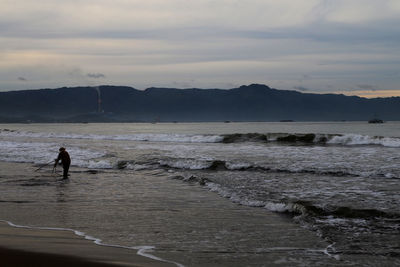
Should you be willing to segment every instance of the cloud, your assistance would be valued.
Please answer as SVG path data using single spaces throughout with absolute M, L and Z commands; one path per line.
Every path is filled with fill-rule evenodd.
M 21 81 L 27 81 L 27 79 L 23 77 L 18 77 L 18 80 Z
M 370 85 L 364 84 L 362 85 L 358 85 L 356 86 L 360 89 L 367 90 L 375 91 L 377 90 L 377 86 Z
M 106 76 L 104 74 L 100 73 L 89 73 L 88 72 L 87 77 L 97 79 L 101 78 L 105 78 Z
M 93 84 L 103 79 L 112 77 L 113 83 L 145 87 L 178 83 L 182 86 L 206 88 L 228 87 L 252 83 L 264 83 L 277 88 L 317 92 L 331 92 L 340 88 L 353 88 L 351 90 L 391 90 L 399 88 L 400 53 L 398 47 L 400 39 L 400 0 L 279 0 L 254 0 L 248 1 L 216 0 L 128 0 L 96 0 L 74 0 L 57 3 L 53 0 L 27 1 L 21 4 L 12 0 L 2 0 L 0 6 L 3 14 L 0 18 L 0 89 L 12 88 L 65 86 L 72 84 Z M 21 79 L 15 80 L 22 72 L 30 81 L 23 84 Z

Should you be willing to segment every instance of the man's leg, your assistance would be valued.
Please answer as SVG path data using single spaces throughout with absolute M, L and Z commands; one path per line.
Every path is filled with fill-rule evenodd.
M 68 179 L 68 177 L 69 165 L 63 165 L 63 179 Z

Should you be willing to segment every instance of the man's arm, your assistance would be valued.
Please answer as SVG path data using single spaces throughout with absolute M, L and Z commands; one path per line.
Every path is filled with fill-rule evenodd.
M 61 153 L 59 153 L 57 159 L 55 159 L 54 168 L 58 165 L 57 164 L 61 158 Z

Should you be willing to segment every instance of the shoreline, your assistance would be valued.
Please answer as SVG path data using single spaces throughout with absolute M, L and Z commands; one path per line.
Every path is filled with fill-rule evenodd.
M 313 233 L 294 223 L 291 218 L 252 207 L 238 205 L 203 187 L 194 186 L 172 178 L 161 178 L 151 173 L 130 172 L 124 173 L 112 171 L 93 174 L 77 171 L 68 183 L 56 181 L 53 177 L 42 177 L 47 173 L 36 173 L 32 176 L 28 175 L 37 168 L 27 163 L 12 163 L 0 162 L 3 172 L 0 176 L 4 179 L 2 183 L 6 193 L 0 201 L 1 206 L 0 219 L 11 221 L 22 228 L 11 227 L 0 220 L 0 248 L 38 253 L 52 254 L 69 257 L 79 257 L 88 262 L 104 263 L 110 266 L 184 266 L 222 266 L 230 266 L 235 267 L 268 263 L 272 266 L 299 266 L 298 262 L 312 266 L 316 261 L 334 265 L 338 262 L 336 256 L 330 254 L 330 244 Z M 109 215 L 114 217 L 115 203 L 103 199 L 104 192 L 109 192 L 111 186 L 122 186 L 125 192 L 129 192 L 128 198 L 133 205 L 116 205 L 124 208 L 122 218 L 130 223 L 114 229 L 114 237 L 108 233 L 115 224 L 109 223 Z M 116 234 L 135 240 L 128 242 L 117 242 Z M 90 194 L 92 185 L 105 191 L 101 191 L 96 195 Z M 79 202 L 85 202 L 88 197 L 96 205 L 86 207 Z M 137 245 L 153 245 L 157 246 L 153 251 Z M 92 243 L 101 240 L 105 243 L 101 246 Z M 105 204 L 98 208 L 96 199 Z M 92 226 L 96 222 L 103 222 L 105 225 Z M 80 220 L 81 216 L 88 218 L 97 216 L 92 219 Z M 114 179 L 117 174 L 119 179 L 117 184 Z M 157 259 L 169 259 L 168 263 Z M 72 205 L 70 200 L 79 200 Z M 106 244 L 115 244 L 114 248 Z M 55 264 L 43 266 L 59 266 Z
M 57 230 L 33 228 L 12 225 L 8 222 L 0 220 L 0 249 L 1 265 L 8 266 L 85 266 L 93 267 L 118 266 L 154 267 L 171 266 L 176 266 L 176 264 L 156 260 L 137 254 L 137 250 L 94 244 L 93 241 L 86 238 L 82 238 L 70 232 L 70 229 L 61 229 Z

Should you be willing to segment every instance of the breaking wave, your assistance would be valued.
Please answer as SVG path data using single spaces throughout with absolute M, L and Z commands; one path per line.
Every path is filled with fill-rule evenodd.
M 76 139 L 103 140 L 130 141 L 140 141 L 163 142 L 175 142 L 198 143 L 217 143 L 222 141 L 223 137 L 219 135 L 198 135 L 176 134 L 158 134 L 142 133 L 122 135 L 110 135 L 88 134 L 59 133 L 31 132 L 21 131 L 17 131 L 5 129 L 0 129 L 0 136 L 5 137 L 21 137 L 44 138 L 53 138 Z
M 166 169 L 189 170 L 232 171 L 251 171 L 271 173 L 298 173 L 316 175 L 359 177 L 380 177 L 390 179 L 400 179 L 400 174 L 395 166 L 388 166 L 384 168 L 375 169 L 367 168 L 362 169 L 343 166 L 340 168 L 337 166 L 327 166 L 323 164 L 276 164 L 276 162 L 269 163 L 268 161 L 256 162 L 252 160 L 227 160 L 223 158 L 205 157 L 194 157 L 190 158 L 182 156 L 174 157 L 150 158 L 140 161 L 127 159 L 125 160 L 106 153 L 106 151 L 101 151 L 73 146 L 69 146 L 69 150 L 74 156 L 71 165 L 85 168 L 94 169 L 122 169 L 138 171 L 142 170 L 162 168 Z M 0 161 L 15 162 L 35 163 L 37 166 L 49 164 L 47 162 L 56 157 L 58 151 L 53 151 L 54 147 L 58 147 L 57 143 L 29 142 L 0 141 Z
M 383 218 L 396 220 L 400 220 L 400 214 L 387 212 L 385 211 L 373 209 L 356 209 L 344 206 L 343 207 L 329 206 L 320 207 L 308 201 L 301 201 L 301 200 L 290 202 L 279 202 L 254 200 L 248 199 L 240 195 L 233 191 L 213 182 L 205 180 L 207 187 L 212 191 L 217 193 L 225 198 L 229 198 L 232 202 L 247 206 L 258 207 L 262 207 L 270 211 L 284 213 L 291 213 L 296 216 L 300 215 L 316 217 L 345 218 L 349 218 L 353 219 L 357 218 L 361 219 L 374 218 L 378 217 Z M 193 180 L 193 176 L 191 179 L 181 179 L 187 181 Z M 201 180 L 198 177 L 197 180 Z
M 391 179 L 400 179 L 397 175 L 388 170 L 380 172 L 376 171 L 371 172 L 367 170 L 363 172 L 356 170 L 342 169 L 344 170 L 335 170 L 315 168 L 301 168 L 295 167 L 291 168 L 290 166 L 286 168 L 273 167 L 259 166 L 244 162 L 231 162 L 220 160 L 210 160 L 182 159 L 165 159 L 157 161 L 161 167 L 183 170 L 201 170 L 224 171 L 255 171 L 271 173 L 306 174 L 342 177 L 344 176 L 351 177 L 379 177 Z M 150 165 L 145 165 L 148 167 L 153 166 L 157 163 L 154 163 Z
M 361 209 L 348 206 L 333 206 L 326 203 L 314 203 L 310 201 L 302 200 L 282 200 L 274 199 L 256 200 L 240 193 L 240 190 L 230 189 L 212 181 L 204 180 L 203 184 L 208 187 L 210 191 L 218 193 L 222 197 L 227 198 L 234 203 L 247 206 L 263 208 L 269 211 L 287 214 L 293 217 L 294 220 L 308 229 L 316 231 L 319 235 L 334 244 L 340 239 L 343 234 L 350 236 L 350 238 L 359 238 L 354 232 L 359 232 L 362 241 L 362 233 L 376 232 L 381 235 L 385 234 L 392 235 L 393 232 L 397 232 L 400 226 L 400 213 L 389 210 L 383 210 L 372 208 Z M 189 179 L 182 179 L 190 182 L 193 178 Z M 397 253 L 395 248 L 393 253 Z
M 56 143 L 28 142 L 0 141 L 0 160 L 8 162 L 22 162 L 40 164 L 46 164 L 50 159 L 54 159 L 58 155 L 58 151 L 53 149 L 60 145 Z M 94 159 L 102 157 L 107 154 L 103 151 L 97 151 L 90 149 L 85 149 L 73 146 L 68 149 L 74 156 L 72 163 L 73 165 L 83 167 L 90 167 L 91 165 L 100 166 L 104 166 L 108 164 L 106 161 L 101 162 L 95 161 Z
M 334 136 L 326 143 L 330 144 L 351 145 L 379 145 L 387 147 L 400 147 L 400 138 L 388 137 L 374 137 L 362 135 L 354 134 L 345 134 L 347 135 L 338 136 Z
M 400 138 L 392 137 L 372 136 L 356 134 L 316 134 L 312 133 L 306 134 L 274 133 L 260 134 L 261 133 L 250 133 L 246 134 L 237 134 L 223 135 L 223 143 L 255 142 L 267 142 L 290 143 L 317 144 L 347 145 L 379 145 L 387 147 L 400 147 Z
M 161 134 L 141 133 L 118 135 L 81 134 L 65 133 L 15 131 L 7 129 L 0 129 L 0 137 L 21 137 L 44 138 L 53 138 L 103 140 L 130 141 L 168 142 L 177 143 L 237 143 L 250 142 L 267 143 L 294 144 L 337 145 L 353 146 L 354 145 L 378 145 L 388 147 L 400 147 L 400 138 L 392 137 L 372 136 L 356 134 L 321 134 L 311 133 L 305 134 L 283 133 L 240 133 L 219 135 L 207 134 L 198 134 L 194 135 L 188 134 Z

